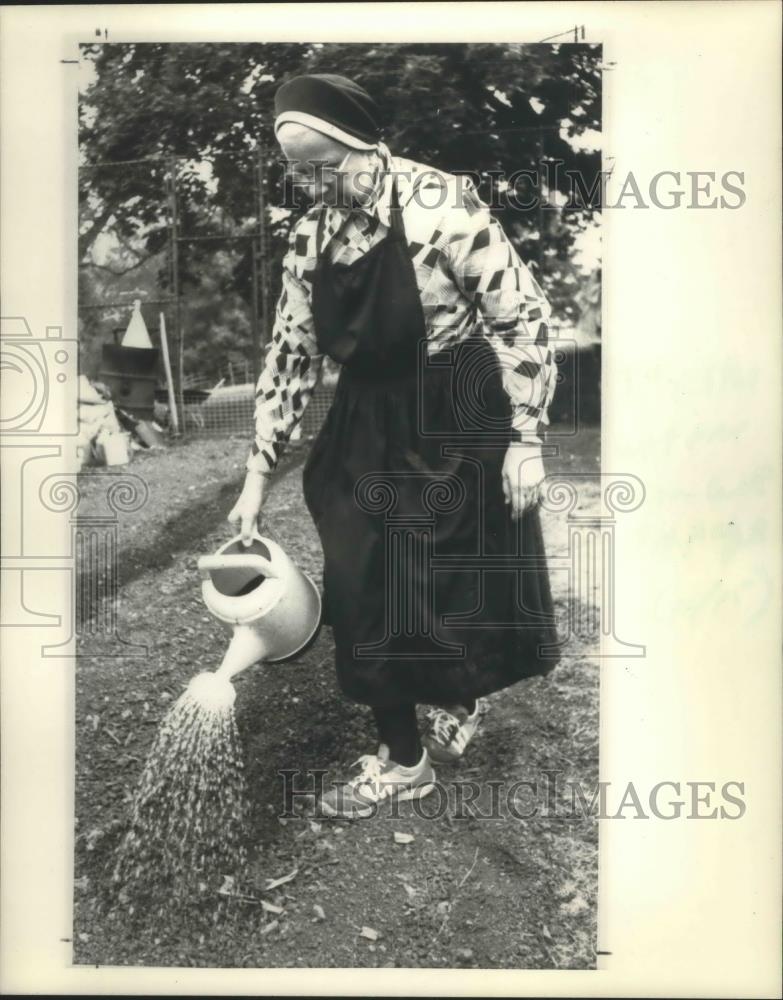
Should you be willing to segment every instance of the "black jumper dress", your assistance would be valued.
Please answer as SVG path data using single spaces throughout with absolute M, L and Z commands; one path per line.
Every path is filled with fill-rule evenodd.
M 501 469 L 511 433 L 511 411 L 495 350 L 481 334 L 428 357 L 425 320 L 395 185 L 392 189 L 390 232 L 352 265 L 329 261 L 329 246 L 322 248 L 324 212 L 318 220 L 312 294 L 314 326 L 319 350 L 342 365 L 334 400 L 303 470 L 304 497 L 321 539 L 324 556 L 324 621 L 333 627 L 338 685 L 351 700 L 381 709 L 411 703 L 455 705 L 551 669 L 559 659 L 553 607 L 538 507 L 514 521 L 502 494 Z

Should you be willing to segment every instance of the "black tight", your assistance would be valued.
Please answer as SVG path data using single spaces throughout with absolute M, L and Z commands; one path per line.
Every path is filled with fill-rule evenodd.
M 414 703 L 392 708 L 373 708 L 373 713 L 377 727 L 380 741 L 388 746 L 391 760 L 405 767 L 415 766 L 421 759 L 422 751 Z
M 422 755 L 422 747 L 418 727 L 415 704 L 409 704 L 397 707 L 380 709 L 376 707 L 372 709 L 381 742 L 388 746 L 391 760 L 405 767 L 415 766 L 420 760 Z M 468 704 L 464 705 L 468 715 L 472 714 L 475 708 L 475 699 L 470 699 Z

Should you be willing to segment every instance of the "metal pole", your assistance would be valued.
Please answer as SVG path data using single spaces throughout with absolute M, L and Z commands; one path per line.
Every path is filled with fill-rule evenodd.
M 259 286 L 258 277 L 259 257 L 256 239 L 251 242 L 252 301 L 252 361 L 253 383 L 257 384 L 260 375 L 261 363 L 261 352 L 259 320 Z
M 266 148 L 264 142 L 260 139 L 259 144 L 257 161 L 258 177 L 258 207 L 260 266 L 261 318 L 261 336 L 264 346 L 268 343 L 271 335 L 270 320 L 270 286 L 269 269 L 270 245 L 266 204 L 266 188 L 267 184 L 266 167 Z
M 93 303 L 79 304 L 78 309 L 79 311 L 123 308 L 124 309 L 131 305 L 127 300 L 115 300 L 102 303 Z M 174 302 L 172 298 L 155 298 L 141 300 L 143 306 L 162 305 L 167 305 Z
M 544 240 L 544 218 L 543 195 L 544 180 L 543 161 L 544 157 L 543 138 L 543 130 L 539 128 L 537 136 L 537 169 L 540 173 L 538 197 L 538 212 L 537 210 L 539 235 L 538 244 L 538 263 L 539 271 L 538 280 L 541 281 L 543 262 Z

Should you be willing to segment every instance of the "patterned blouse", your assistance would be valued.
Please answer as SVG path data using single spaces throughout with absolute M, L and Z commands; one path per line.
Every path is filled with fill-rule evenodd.
M 392 176 L 396 178 L 405 229 L 423 307 L 430 355 L 481 332 L 495 349 L 501 363 L 504 385 L 512 404 L 512 436 L 519 442 L 538 446 L 555 386 L 556 368 L 548 341 L 549 305 L 541 289 L 468 178 L 451 175 L 404 158 L 392 157 L 387 147 L 379 145 L 382 167 L 362 208 L 325 207 L 323 246 L 345 221 L 342 231 L 330 248 L 331 259 L 350 264 L 388 234 Z M 273 332 L 256 390 L 255 439 L 246 468 L 266 473 L 274 468 L 291 433 L 301 419 L 319 377 L 323 359 L 316 344 L 311 306 L 311 281 L 316 262 L 316 228 L 321 205 L 314 205 L 294 226 L 283 262 L 282 290 L 277 305 Z

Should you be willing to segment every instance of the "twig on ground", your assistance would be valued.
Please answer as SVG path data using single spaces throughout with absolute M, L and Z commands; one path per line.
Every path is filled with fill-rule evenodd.
M 479 850 L 478 845 L 475 850 L 473 861 L 470 867 L 463 876 L 456 888 L 453 895 L 449 901 L 449 908 L 435 937 L 439 937 L 445 928 L 451 913 L 456 896 L 469 878 L 477 863 Z
M 474 869 L 476 865 L 478 857 L 479 849 L 477 845 L 474 855 L 474 859 L 470 867 L 463 877 L 457 888 L 457 892 L 463 886 Z

